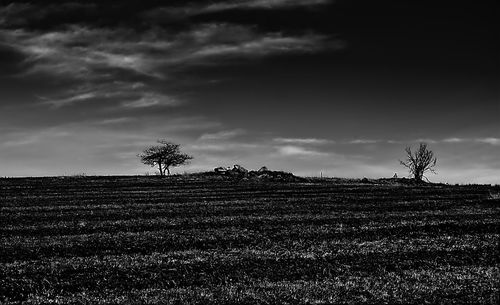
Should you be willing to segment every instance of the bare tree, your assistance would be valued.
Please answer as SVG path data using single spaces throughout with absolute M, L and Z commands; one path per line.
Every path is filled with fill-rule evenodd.
M 409 169 L 410 176 L 413 176 L 414 180 L 420 183 L 424 177 L 428 180 L 425 176 L 425 173 L 429 171 L 433 173 L 436 173 L 434 169 L 436 165 L 437 160 L 433 152 L 427 149 L 427 143 L 420 143 L 418 150 L 412 153 L 410 146 L 405 149 L 407 155 L 405 161 L 400 160 L 400 164 L 404 166 Z
M 176 167 L 182 165 L 188 164 L 193 157 L 187 154 L 180 153 L 180 145 L 164 140 L 158 140 L 159 145 L 150 146 L 146 149 L 140 154 L 138 156 L 143 164 L 149 165 L 153 167 L 158 167 L 159 172 L 161 176 L 165 176 L 166 171 L 170 176 L 170 167 Z

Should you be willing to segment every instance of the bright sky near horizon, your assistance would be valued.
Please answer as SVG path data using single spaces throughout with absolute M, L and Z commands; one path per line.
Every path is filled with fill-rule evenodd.
M 131 1 L 0 1 L 0 176 L 43 176 L 85 173 L 90 175 L 141 174 L 156 170 L 142 165 L 136 155 L 160 138 L 182 144 L 182 150 L 196 157 L 190 165 L 173 171 L 190 172 L 237 164 L 256 169 L 262 166 L 308 176 L 363 177 L 391 177 L 396 171 L 400 177 L 407 174 L 397 161 L 404 158 L 404 147 L 426 141 L 437 157 L 437 175 L 429 174 L 430 181 L 457 183 L 500 183 L 500 124 L 498 18 L 495 0 L 446 6 L 433 2 L 343 0 Z

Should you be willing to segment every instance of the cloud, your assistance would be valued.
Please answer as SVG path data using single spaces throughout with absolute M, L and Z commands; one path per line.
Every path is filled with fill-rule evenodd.
M 24 74 L 29 75 L 41 73 L 52 75 L 59 75 L 83 80 L 109 77 L 109 73 L 115 71 L 126 70 L 137 74 L 157 77 L 153 67 L 154 63 L 147 57 L 147 50 L 154 48 L 157 44 L 150 40 L 144 40 L 140 33 L 136 33 L 125 28 L 105 29 L 94 28 L 77 25 L 71 25 L 59 30 L 47 31 L 19 29 L 11 30 L 2 30 L 3 43 L 18 50 L 26 56 L 25 64 L 30 67 Z
M 53 99 L 42 97 L 40 97 L 44 104 L 49 104 L 55 107 L 60 107 L 71 104 L 92 99 L 97 97 L 97 94 L 92 92 L 86 92 L 88 93 L 83 93 L 75 95 L 70 97 L 59 99 Z
M 422 138 L 405 140 L 383 139 L 368 139 L 364 138 L 362 139 L 354 139 L 343 142 L 343 144 L 360 145 L 381 144 L 404 144 L 419 143 L 423 142 L 433 144 L 438 143 L 441 141 L 427 138 Z
M 120 101 L 125 107 L 134 108 L 138 108 L 136 106 L 149 104 L 168 105 L 172 106 L 181 104 L 179 100 L 164 95 L 156 92 L 156 90 L 140 82 L 114 81 L 100 83 L 88 82 L 70 89 L 62 91 L 58 95 L 51 97 L 40 96 L 41 103 L 49 105 L 53 107 L 58 108 L 88 101 L 113 102 Z
M 73 1 L 75 2 L 68 1 L 66 2 L 60 2 L 52 4 L 48 3 L 43 3 L 42 5 L 38 5 L 31 3 L 13 2 L 6 6 L 0 8 L 0 25 L 7 27 L 11 27 L 30 26 L 34 24 L 42 24 L 46 26 L 59 22 L 61 19 L 66 20 L 69 15 L 74 19 L 82 21 L 87 18 L 91 18 L 100 12 L 102 12 L 96 3 L 89 3 L 92 1 L 81 2 Z
M 219 140 L 227 140 L 243 134 L 246 132 L 242 129 L 236 129 L 232 130 L 227 130 L 221 131 L 214 133 L 206 133 L 201 135 L 199 139 L 200 140 L 204 141 Z
M 283 156 L 291 156 L 306 157 L 310 157 L 325 156 L 329 154 L 309 149 L 307 149 L 299 146 L 291 145 L 284 145 L 286 146 L 281 146 L 277 148 L 279 154 Z
M 411 142 L 423 143 L 434 144 L 439 142 L 439 140 L 432 139 L 428 138 L 418 138 L 420 139 L 415 139 Z
M 332 0 L 234 0 L 230 1 L 220 1 L 208 4 L 200 4 L 177 7 L 164 7 L 158 8 L 154 11 L 150 11 L 144 14 L 149 17 L 158 18 L 161 16 L 166 17 L 169 19 L 176 17 L 178 18 L 183 17 L 220 12 L 222 11 L 235 10 L 247 10 L 251 9 L 272 10 L 302 7 L 312 7 L 332 3 Z
M 55 139 L 69 136 L 71 133 L 67 131 L 56 128 L 47 128 L 47 129 L 32 131 L 15 131 L 6 135 L 11 139 L 1 142 L 2 146 L 7 147 L 15 147 L 35 144 L 44 142 L 45 141 L 49 141 Z
M 209 57 L 224 56 L 235 56 L 256 57 L 279 53 L 300 52 L 312 52 L 317 51 L 322 48 L 322 42 L 327 39 L 325 36 L 309 34 L 298 37 L 286 37 L 279 33 L 274 33 L 267 36 L 256 37 L 252 40 L 234 43 L 218 44 L 209 45 L 201 48 L 191 54 L 193 59 Z
M 16 3 L 12 3 L 4 7 L 0 7 L 0 25 L 4 26 L 8 24 L 13 15 L 17 15 L 27 9 L 31 5 L 23 3 L 22 4 Z
M 370 144 L 385 143 L 394 144 L 417 143 L 421 143 L 421 142 L 433 144 L 445 143 L 449 144 L 470 143 L 478 143 L 494 145 L 500 145 L 500 138 L 491 137 L 481 138 L 469 138 L 452 137 L 448 138 L 440 139 L 422 138 L 406 141 L 398 140 L 388 140 L 366 139 L 357 139 L 346 142 L 349 144 Z
M 242 9 L 277 9 L 290 7 L 307 6 L 311 6 L 330 3 L 333 1 L 329 0 L 240 0 L 238 1 L 224 1 L 217 3 L 211 4 L 205 7 L 202 11 L 208 12 L 212 12 L 225 10 Z
M 56 29 L 36 30 L 25 28 L 0 30 L 0 43 L 22 54 L 24 59 L 21 66 L 25 69 L 17 76 L 32 77 L 48 76 L 58 80 L 76 84 L 53 96 L 43 96 L 43 102 L 54 107 L 70 106 L 76 103 L 107 99 L 122 99 L 126 108 L 141 108 L 162 105 L 180 105 L 172 98 L 158 97 L 163 94 L 151 86 L 138 90 L 132 86 L 138 83 L 162 82 L 168 84 L 178 73 L 201 66 L 228 64 L 228 59 L 253 58 L 290 53 L 309 53 L 327 49 L 342 48 L 342 44 L 326 36 L 314 33 L 286 34 L 279 32 L 263 32 L 252 26 L 223 23 L 197 24 L 174 31 L 157 27 L 141 30 L 121 26 L 101 28 L 78 24 L 64 25 Z
M 197 116 L 177 117 L 169 118 L 166 122 L 164 116 L 160 117 L 155 119 L 157 120 L 152 120 L 152 126 L 156 125 L 162 129 L 156 131 L 156 127 L 153 127 L 153 131 L 154 131 L 160 135 L 161 138 L 162 134 L 170 134 L 170 132 L 184 131 L 193 130 L 198 130 L 202 131 L 207 129 L 220 128 L 222 123 L 214 121 L 202 116 Z M 199 132 L 196 133 L 199 134 Z
M 32 144 L 38 142 L 38 139 L 35 137 L 25 137 L 27 138 L 16 140 L 11 140 L 3 142 L 2 145 L 6 147 L 11 147 L 22 146 Z
M 449 143 L 460 143 L 465 141 L 465 139 L 459 138 L 453 137 L 455 138 L 447 138 L 442 140 L 442 142 Z
M 136 121 L 136 118 L 128 117 L 121 117 L 117 118 L 113 118 L 100 120 L 95 122 L 95 124 L 100 125 L 106 125 L 119 124 L 128 123 Z
M 308 33 L 297 35 L 288 35 L 278 32 L 259 32 L 253 27 L 233 24 L 221 23 L 210 23 L 198 25 L 186 31 L 177 34 L 174 38 L 169 57 L 165 64 L 169 65 L 182 64 L 189 64 L 193 65 L 202 64 L 214 64 L 214 59 L 216 64 L 221 64 L 217 59 L 226 59 L 229 57 L 243 57 L 252 58 L 294 52 L 298 53 L 319 51 L 328 48 L 341 48 L 341 42 L 337 45 L 330 43 L 331 42 L 327 36 L 312 33 Z
M 121 103 L 121 106 L 125 108 L 146 108 L 150 107 L 171 106 L 176 106 L 182 103 L 177 99 L 166 95 L 154 93 L 147 93 L 143 95 L 143 96 L 136 100 L 124 102 Z
M 21 29 L 0 31 L 3 37 L 1 42 L 23 53 L 30 68 L 25 72 L 29 74 L 43 73 L 81 79 L 105 79 L 124 71 L 154 78 L 165 79 L 165 68 L 174 65 L 195 63 L 199 64 L 206 60 L 210 61 L 215 57 L 225 56 L 254 57 L 293 52 L 311 52 L 335 46 L 327 43 L 328 37 L 317 34 L 306 34 L 290 36 L 278 32 L 270 33 L 257 32 L 254 27 L 222 23 L 200 24 L 173 34 L 160 28 L 155 28 L 140 32 L 131 29 L 119 28 L 103 29 L 77 25 L 67 26 L 61 30 L 44 32 Z
M 480 138 L 476 139 L 475 138 L 476 142 L 488 144 L 497 146 L 500 145 L 500 138 L 497 138 L 490 137 L 486 138 Z
M 381 140 L 367 139 L 357 139 L 349 141 L 349 144 L 373 144 L 377 143 L 382 142 Z
M 231 152 L 238 151 L 242 151 L 247 152 L 254 149 L 261 148 L 263 147 L 260 145 L 255 143 L 251 143 L 225 142 L 226 143 L 206 144 L 207 143 L 189 145 L 188 149 L 196 151 L 203 152 L 219 153 L 233 151 Z
M 453 138 L 447 138 L 442 140 L 441 142 L 448 143 L 477 143 L 494 145 L 495 146 L 500 145 L 500 138 L 489 137 L 483 138 L 459 138 L 455 137 Z
M 275 138 L 274 141 L 280 143 L 304 144 L 319 145 L 323 144 L 334 143 L 334 141 L 329 140 L 325 139 L 313 138 Z

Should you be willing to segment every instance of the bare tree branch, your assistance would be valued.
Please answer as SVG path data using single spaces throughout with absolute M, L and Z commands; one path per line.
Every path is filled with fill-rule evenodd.
M 402 161 L 400 159 L 400 164 L 407 168 L 408 168 L 410 174 L 416 181 L 421 182 L 424 178 L 429 181 L 427 177 L 425 177 L 425 172 L 431 172 L 436 174 L 434 167 L 436 166 L 437 160 L 433 152 L 427 149 L 427 143 L 420 143 L 419 148 L 413 153 L 410 147 L 406 147 L 405 151 L 407 155 L 406 160 Z

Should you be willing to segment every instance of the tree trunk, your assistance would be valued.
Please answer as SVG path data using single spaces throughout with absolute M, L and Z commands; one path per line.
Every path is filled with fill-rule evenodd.
M 416 171 L 414 177 L 414 178 L 416 182 L 420 182 L 422 181 L 423 173 L 419 172 L 421 171 Z
M 164 176 L 164 172 L 163 171 L 161 162 L 158 163 L 160 175 L 162 178 Z
M 170 175 L 170 171 L 168 165 L 166 168 L 168 175 L 169 177 Z

